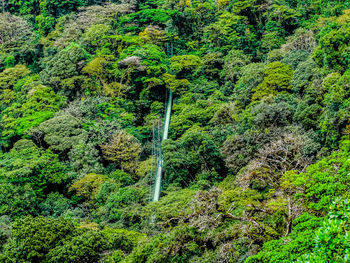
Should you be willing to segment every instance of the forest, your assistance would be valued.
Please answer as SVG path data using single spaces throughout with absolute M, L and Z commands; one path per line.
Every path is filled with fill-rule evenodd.
M 0 0 L 0 263 L 241 263 L 347 263 L 350 259 L 350 0 L 46 0 Z M 159 201 L 152 201 L 157 167 L 160 160 L 163 166 Z M 171 118 L 167 140 L 161 140 L 166 107 L 172 96 Z

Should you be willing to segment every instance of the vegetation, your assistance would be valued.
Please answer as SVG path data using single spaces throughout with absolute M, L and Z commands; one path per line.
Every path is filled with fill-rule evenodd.
M 60 0 L 1 0 L 0 5 L 0 261 L 5 263 L 68 262 L 144 263 L 169 262 L 189 263 L 234 262 L 256 263 L 305 262 L 349 262 L 350 250 L 350 25 L 350 1 L 290 0 L 224 0 L 212 1 L 170 0 L 120 1 Z M 168 140 L 160 144 L 162 122 L 169 90 L 173 91 L 173 106 Z M 163 173 L 161 201 L 151 202 L 158 153 L 162 153 Z

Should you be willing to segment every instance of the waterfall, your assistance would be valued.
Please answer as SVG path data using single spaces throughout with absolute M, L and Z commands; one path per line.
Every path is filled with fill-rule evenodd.
M 157 161 L 156 174 L 154 186 L 154 189 L 152 201 L 159 201 L 161 190 L 162 179 L 163 165 L 163 157 L 161 151 L 160 152 L 159 157 Z M 168 99 L 165 116 L 163 130 L 163 134 L 161 142 L 162 142 L 168 138 L 169 127 L 170 123 L 172 106 L 172 92 L 170 89 Z

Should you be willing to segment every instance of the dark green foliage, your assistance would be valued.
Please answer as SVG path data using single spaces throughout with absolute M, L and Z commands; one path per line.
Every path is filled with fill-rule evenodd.
M 81 90 L 74 90 L 78 88 L 82 90 L 81 83 L 82 79 L 80 75 L 85 63 L 85 60 L 89 58 L 89 55 L 83 48 L 76 44 L 72 44 L 63 50 L 54 55 L 43 62 L 44 69 L 41 73 L 41 77 L 44 83 L 49 84 L 57 89 L 69 83 L 68 88 L 76 92 Z
M 19 216 L 23 216 L 29 214 L 35 214 L 37 211 L 37 206 L 41 199 L 37 197 L 37 193 L 29 184 L 17 186 L 13 184 L 9 183 L 1 183 L 0 186 L 1 191 L 0 211 L 0 215 Z
M 252 95 L 253 95 L 253 90 L 263 81 L 265 68 L 264 64 L 260 63 L 251 63 L 241 69 L 241 73 L 242 75 L 239 79 L 234 89 L 234 93 L 233 95 L 237 102 L 244 107 L 248 105 L 250 103 Z
M 74 227 L 72 223 L 61 218 L 59 219 L 53 219 L 42 217 L 38 217 L 34 218 L 30 216 L 29 217 L 25 217 L 14 222 L 12 231 L 13 239 L 4 250 L 3 256 L 4 256 L 3 262 L 26 262 L 46 262 L 46 256 L 48 252 L 56 246 L 64 239 L 74 231 Z
M 87 132 L 81 128 L 82 124 L 80 120 L 76 118 L 71 115 L 62 115 L 53 118 L 42 123 L 32 132 L 36 133 L 43 134 L 43 140 L 49 145 L 52 150 L 59 152 L 63 152 L 71 149 L 75 145 L 81 142 L 85 142 L 87 139 Z
M 63 215 L 66 211 L 72 207 L 72 201 L 66 198 L 62 195 L 56 192 L 54 192 L 49 194 L 45 200 L 38 205 L 41 212 L 41 215 L 46 216 L 48 216 L 56 218 Z
M 99 232 L 91 230 L 79 230 L 83 232 L 78 235 L 73 237 L 62 245 L 63 246 L 58 246 L 51 250 L 47 255 L 47 263 L 62 262 L 82 262 L 93 263 L 97 261 L 102 258 L 102 252 L 108 249 L 110 246 L 108 242 L 103 234 Z
M 4 244 L 6 244 L 9 239 L 11 236 L 11 231 L 10 218 L 7 216 L 1 216 L 0 219 L 0 248 L 2 251 Z
M 32 141 L 26 140 L 19 140 L 8 153 L 1 154 L 0 169 L 0 177 L 2 181 L 5 180 L 15 186 L 28 186 L 33 189 L 38 197 L 42 198 L 45 192 L 55 185 L 61 184 L 66 179 L 65 170 L 65 166 L 58 160 L 58 156 L 54 154 L 49 150 L 44 150 L 37 147 Z
M 296 69 L 299 64 L 303 62 L 308 59 L 309 54 L 310 53 L 305 50 L 299 50 L 295 51 L 291 51 L 287 53 L 281 61 L 282 63 L 290 65 L 294 69 Z
M 294 93 L 295 92 L 300 93 L 302 94 L 304 90 L 310 83 L 313 79 L 317 78 L 320 73 L 318 72 L 319 70 L 316 64 L 312 59 L 308 59 L 308 60 L 300 62 L 296 67 L 291 84 L 292 84 Z
M 208 172 L 215 171 L 219 173 L 217 175 L 224 173 L 225 169 L 221 154 L 215 144 L 207 134 L 199 129 L 194 128 L 189 130 L 180 138 L 176 142 L 170 141 L 166 142 L 163 147 L 164 155 L 164 165 L 166 170 L 165 179 L 168 184 L 173 183 L 181 185 L 187 185 L 197 177 L 202 172 Z M 207 179 L 212 180 L 220 180 L 219 176 L 212 179 L 210 175 Z

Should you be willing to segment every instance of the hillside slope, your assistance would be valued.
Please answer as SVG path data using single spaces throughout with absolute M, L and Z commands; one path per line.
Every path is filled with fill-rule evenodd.
M 0 5 L 0 262 L 109 262 L 153 262 L 247 262 L 349 262 L 350 187 L 350 2 L 343 0 L 332 1 L 312 0 L 214 0 L 148 0 L 94 1 L 86 0 L 4 0 Z M 152 202 L 157 159 L 161 152 L 163 159 L 162 190 L 159 202 Z M 168 138 L 160 145 L 162 128 L 169 90 L 173 93 L 173 104 Z

